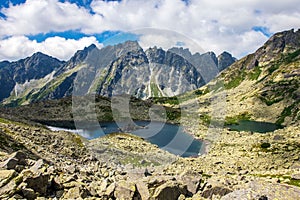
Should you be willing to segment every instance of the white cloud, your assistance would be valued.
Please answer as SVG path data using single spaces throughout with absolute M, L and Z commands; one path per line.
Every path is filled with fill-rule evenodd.
M 80 30 L 86 34 L 100 33 L 107 30 L 114 30 L 129 31 L 147 27 L 171 30 L 178 32 L 194 40 L 206 51 L 214 51 L 218 54 L 225 50 L 234 53 L 235 56 L 239 57 L 253 51 L 263 44 L 267 37 L 260 33 L 252 30 L 253 26 L 260 26 L 268 28 L 273 33 L 288 29 L 300 27 L 300 8 L 297 0 L 273 1 L 275 0 L 225 0 L 221 1 L 203 0 L 190 0 L 188 4 L 180 0 L 149 0 L 145 1 L 135 0 L 111 1 L 93 0 L 91 6 L 93 14 L 88 10 L 70 3 L 62 3 L 57 0 L 27 0 L 26 3 L 0 10 L 8 18 L 4 19 L 0 19 L 0 37 L 42 33 L 53 31 Z M 142 38 L 144 45 L 149 45 L 152 39 L 153 45 L 171 43 L 165 40 L 160 36 L 155 38 L 153 33 L 151 39 L 150 36 Z M 21 51 L 24 47 L 20 47 L 17 51 Z
M 0 41 L 0 60 L 18 60 L 18 59 L 30 56 L 34 53 L 39 51 L 62 60 L 68 60 L 76 51 L 92 44 L 94 44 L 100 48 L 103 46 L 98 42 L 95 37 L 85 37 L 78 40 L 61 38 L 62 37 L 51 37 L 40 43 L 36 42 L 35 40 L 31 41 L 27 37 L 23 36 L 14 36 Z

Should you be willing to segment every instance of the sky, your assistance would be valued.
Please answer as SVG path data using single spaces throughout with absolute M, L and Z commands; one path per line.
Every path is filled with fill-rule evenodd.
M 273 34 L 281 31 L 300 28 L 300 8 L 298 0 L 286 0 L 282 1 L 266 0 L 224 0 L 220 1 L 204 0 L 123 0 L 116 1 L 89 0 L 1 0 L 0 5 L 0 61 L 5 60 L 14 61 L 29 56 L 38 51 L 66 61 L 78 50 L 90 45 L 95 44 L 99 48 L 129 40 L 137 40 L 144 49 L 153 46 L 159 46 L 166 49 L 175 46 L 188 48 L 193 52 L 202 52 L 213 51 L 217 54 L 227 51 L 239 58 L 253 52 L 263 44 Z

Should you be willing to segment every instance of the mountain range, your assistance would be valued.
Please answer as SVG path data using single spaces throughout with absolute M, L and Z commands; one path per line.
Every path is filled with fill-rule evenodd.
M 98 49 L 93 45 L 77 52 L 69 61 L 63 62 L 40 53 L 16 62 L 0 62 L 1 80 L 1 93 L 4 105 L 12 105 L 29 104 L 15 107 L 0 106 L 0 199 L 36 199 L 40 197 L 47 199 L 163 199 L 220 199 L 224 200 L 239 199 L 299 199 L 300 193 L 300 143 L 299 139 L 300 131 L 300 31 L 289 30 L 274 34 L 268 41 L 253 53 L 246 56 L 227 67 L 231 57 L 227 52 L 217 57 L 212 53 L 192 55 L 187 49 L 173 48 L 166 51 L 156 47 L 144 50 L 135 41 Z M 95 130 L 94 122 L 110 122 L 124 119 L 129 112 L 131 120 L 153 121 L 152 114 L 163 114 L 168 122 L 181 125 L 187 133 L 206 144 L 204 155 L 185 158 L 173 155 L 142 138 L 126 133 L 113 133 L 89 141 L 87 136 L 63 131 L 52 131 L 44 125 L 74 129 L 82 121 L 89 130 Z M 260 131 L 243 126 L 243 122 L 249 122 L 252 128 L 276 125 L 276 129 Z M 129 109 L 123 104 L 123 97 L 128 100 L 129 95 L 121 95 L 116 98 L 108 98 L 123 93 L 130 94 Z M 187 146 L 186 140 L 180 137 L 175 144 Z M 113 110 L 117 100 L 122 106 L 117 112 Z M 141 128 L 153 132 L 157 132 L 147 126 Z M 103 123 L 102 129 L 109 129 L 107 123 Z M 233 129 L 230 125 L 240 126 L 242 129 Z M 209 68 L 207 63 L 215 63 L 214 67 Z M 180 95 L 166 97 L 174 93 Z
M 0 86 L 2 89 L 0 95 L 0 100 L 3 104 L 13 106 L 27 104 L 31 102 L 42 100 L 62 98 L 73 94 L 77 95 L 96 94 L 109 97 L 113 95 L 129 94 L 138 98 L 146 99 L 150 97 L 166 97 L 178 95 L 198 88 L 204 85 L 216 76 L 221 71 L 225 69 L 237 60 L 230 54 L 225 51 L 217 57 L 213 52 L 208 52 L 203 54 L 197 53 L 193 54 L 187 49 L 175 47 L 165 51 L 161 48 L 153 47 L 144 51 L 136 41 L 128 41 L 123 43 L 98 49 L 94 44 L 76 52 L 74 56 L 66 62 L 57 59 L 39 52 L 34 54 L 30 57 L 14 62 L 10 62 L 6 61 L 0 62 Z

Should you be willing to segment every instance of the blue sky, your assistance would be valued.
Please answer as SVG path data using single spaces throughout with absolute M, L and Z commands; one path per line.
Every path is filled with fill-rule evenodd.
M 77 50 L 94 43 L 100 48 L 104 46 L 119 43 L 128 40 L 138 40 L 142 47 L 157 46 L 168 48 L 175 46 L 182 46 L 194 52 L 199 51 L 213 51 L 217 54 L 227 51 L 239 58 L 254 51 L 276 32 L 300 28 L 300 8 L 297 0 L 276 1 L 270 0 L 226 0 L 222 1 L 200 0 L 149 0 L 145 1 L 137 0 L 110 1 L 96 0 L 1 0 L 0 5 L 0 60 L 15 60 L 29 56 L 35 52 L 40 51 L 63 60 L 68 60 Z

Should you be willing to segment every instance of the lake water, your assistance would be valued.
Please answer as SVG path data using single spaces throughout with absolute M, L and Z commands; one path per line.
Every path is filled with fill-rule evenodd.
M 119 123 L 109 122 L 101 123 L 99 128 L 87 130 L 68 130 L 69 131 L 75 132 L 86 138 L 90 140 L 93 139 L 98 138 L 106 134 L 112 133 L 123 132 L 129 132 L 142 138 L 173 154 L 178 155 L 182 157 L 191 157 L 198 156 L 204 152 L 201 152 L 203 142 L 194 138 L 189 134 L 185 132 L 182 126 L 171 124 L 158 122 L 135 121 L 135 126 L 130 126 L 126 123 Z M 64 129 L 53 127 L 49 127 L 50 129 L 55 130 L 66 130 L 68 129 Z
M 231 129 L 231 130 L 240 131 L 248 131 L 257 132 L 261 133 L 272 132 L 278 129 L 283 128 L 282 126 L 272 123 L 265 122 L 261 122 L 246 120 L 242 120 L 237 123 L 239 124 L 228 125 L 227 127 Z

